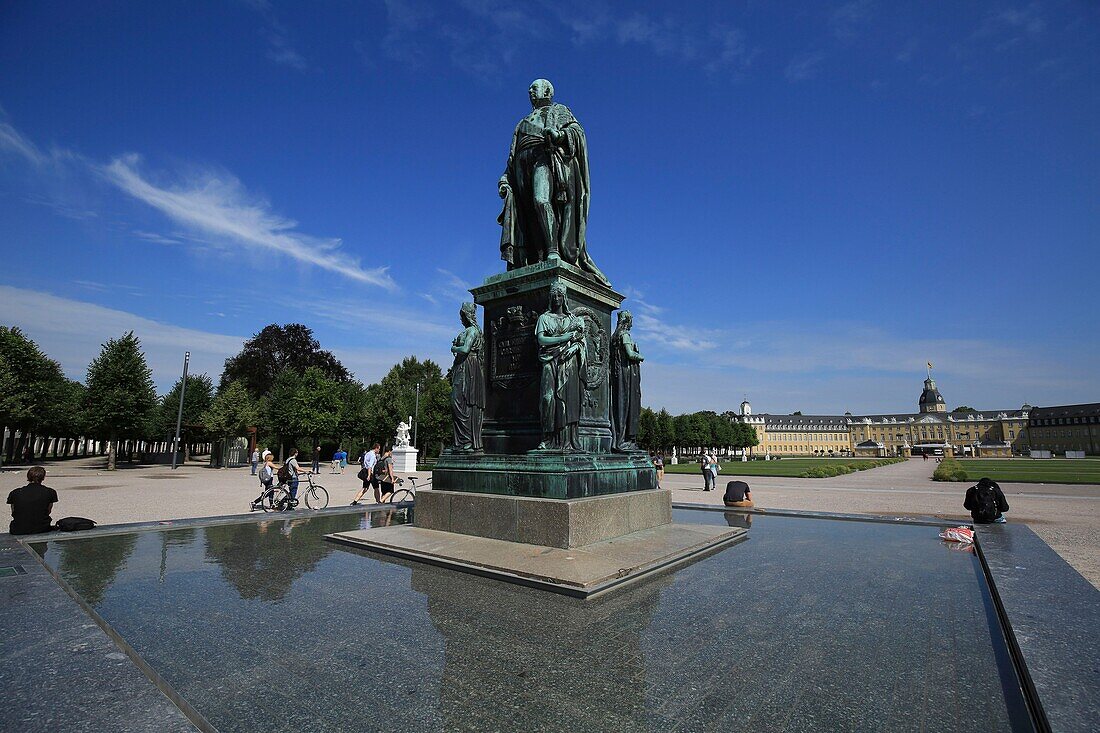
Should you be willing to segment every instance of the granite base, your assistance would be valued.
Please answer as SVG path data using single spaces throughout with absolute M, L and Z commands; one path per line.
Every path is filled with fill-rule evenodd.
M 566 453 L 559 451 L 531 451 L 523 454 L 484 454 L 443 452 L 433 468 L 433 488 L 447 491 L 556 499 L 570 499 L 657 489 L 656 473 L 645 451 L 625 453 Z
M 665 524 L 571 550 L 461 534 L 406 525 L 328 534 L 325 539 L 341 544 L 580 598 L 590 598 L 661 571 L 682 565 L 747 537 L 745 529 L 705 525 Z

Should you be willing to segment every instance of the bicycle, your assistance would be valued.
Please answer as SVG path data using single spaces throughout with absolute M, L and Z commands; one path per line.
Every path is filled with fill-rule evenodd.
M 261 508 L 266 512 L 283 511 L 291 510 L 297 507 L 299 503 L 298 499 L 291 496 L 288 484 L 280 483 L 264 490 L 258 504 L 251 504 L 250 509 Z M 326 508 L 329 503 L 329 496 L 327 490 L 322 486 L 314 483 L 312 472 L 302 472 L 306 479 L 306 486 L 300 489 L 307 507 L 312 510 L 318 510 Z
M 398 488 L 404 485 L 404 480 L 400 478 L 397 479 L 395 489 L 383 503 L 399 504 L 410 502 L 415 502 L 415 498 L 417 487 L 416 481 L 418 477 L 413 476 L 408 477 L 412 485 L 412 489 Z M 431 478 L 423 484 L 427 485 L 431 483 Z

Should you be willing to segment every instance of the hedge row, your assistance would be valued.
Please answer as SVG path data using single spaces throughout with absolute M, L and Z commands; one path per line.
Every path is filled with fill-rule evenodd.
M 856 472 L 862 470 L 867 470 L 904 461 L 904 458 L 890 458 L 871 461 L 862 461 L 850 463 L 832 463 L 811 468 L 798 475 L 802 478 L 827 478 Z
M 933 474 L 933 480 L 940 481 L 964 482 L 969 480 L 966 470 L 958 460 L 948 457 L 944 457 L 940 462 Z

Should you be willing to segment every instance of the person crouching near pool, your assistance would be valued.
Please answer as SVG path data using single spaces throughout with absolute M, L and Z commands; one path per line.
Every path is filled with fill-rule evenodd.
M 739 480 L 728 482 L 723 499 L 725 506 L 730 507 L 735 507 L 746 508 L 754 506 L 751 495 L 750 489 L 747 483 Z
M 34 466 L 27 471 L 28 485 L 11 491 L 7 498 L 7 502 L 11 507 L 13 517 L 9 530 L 12 535 L 34 534 L 52 531 L 53 527 L 50 514 L 54 505 L 58 500 L 58 495 L 53 489 L 42 485 L 46 474 L 45 469 L 40 466 Z

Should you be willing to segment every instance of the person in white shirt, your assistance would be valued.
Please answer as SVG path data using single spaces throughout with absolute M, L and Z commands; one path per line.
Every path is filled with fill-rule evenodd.
M 366 493 L 367 489 L 373 485 L 377 484 L 377 478 L 374 474 L 374 469 L 379 457 L 381 447 L 379 443 L 375 443 L 370 451 L 365 452 L 362 459 L 362 469 L 359 476 L 362 480 L 362 487 L 356 495 L 350 505 L 357 505 Z

